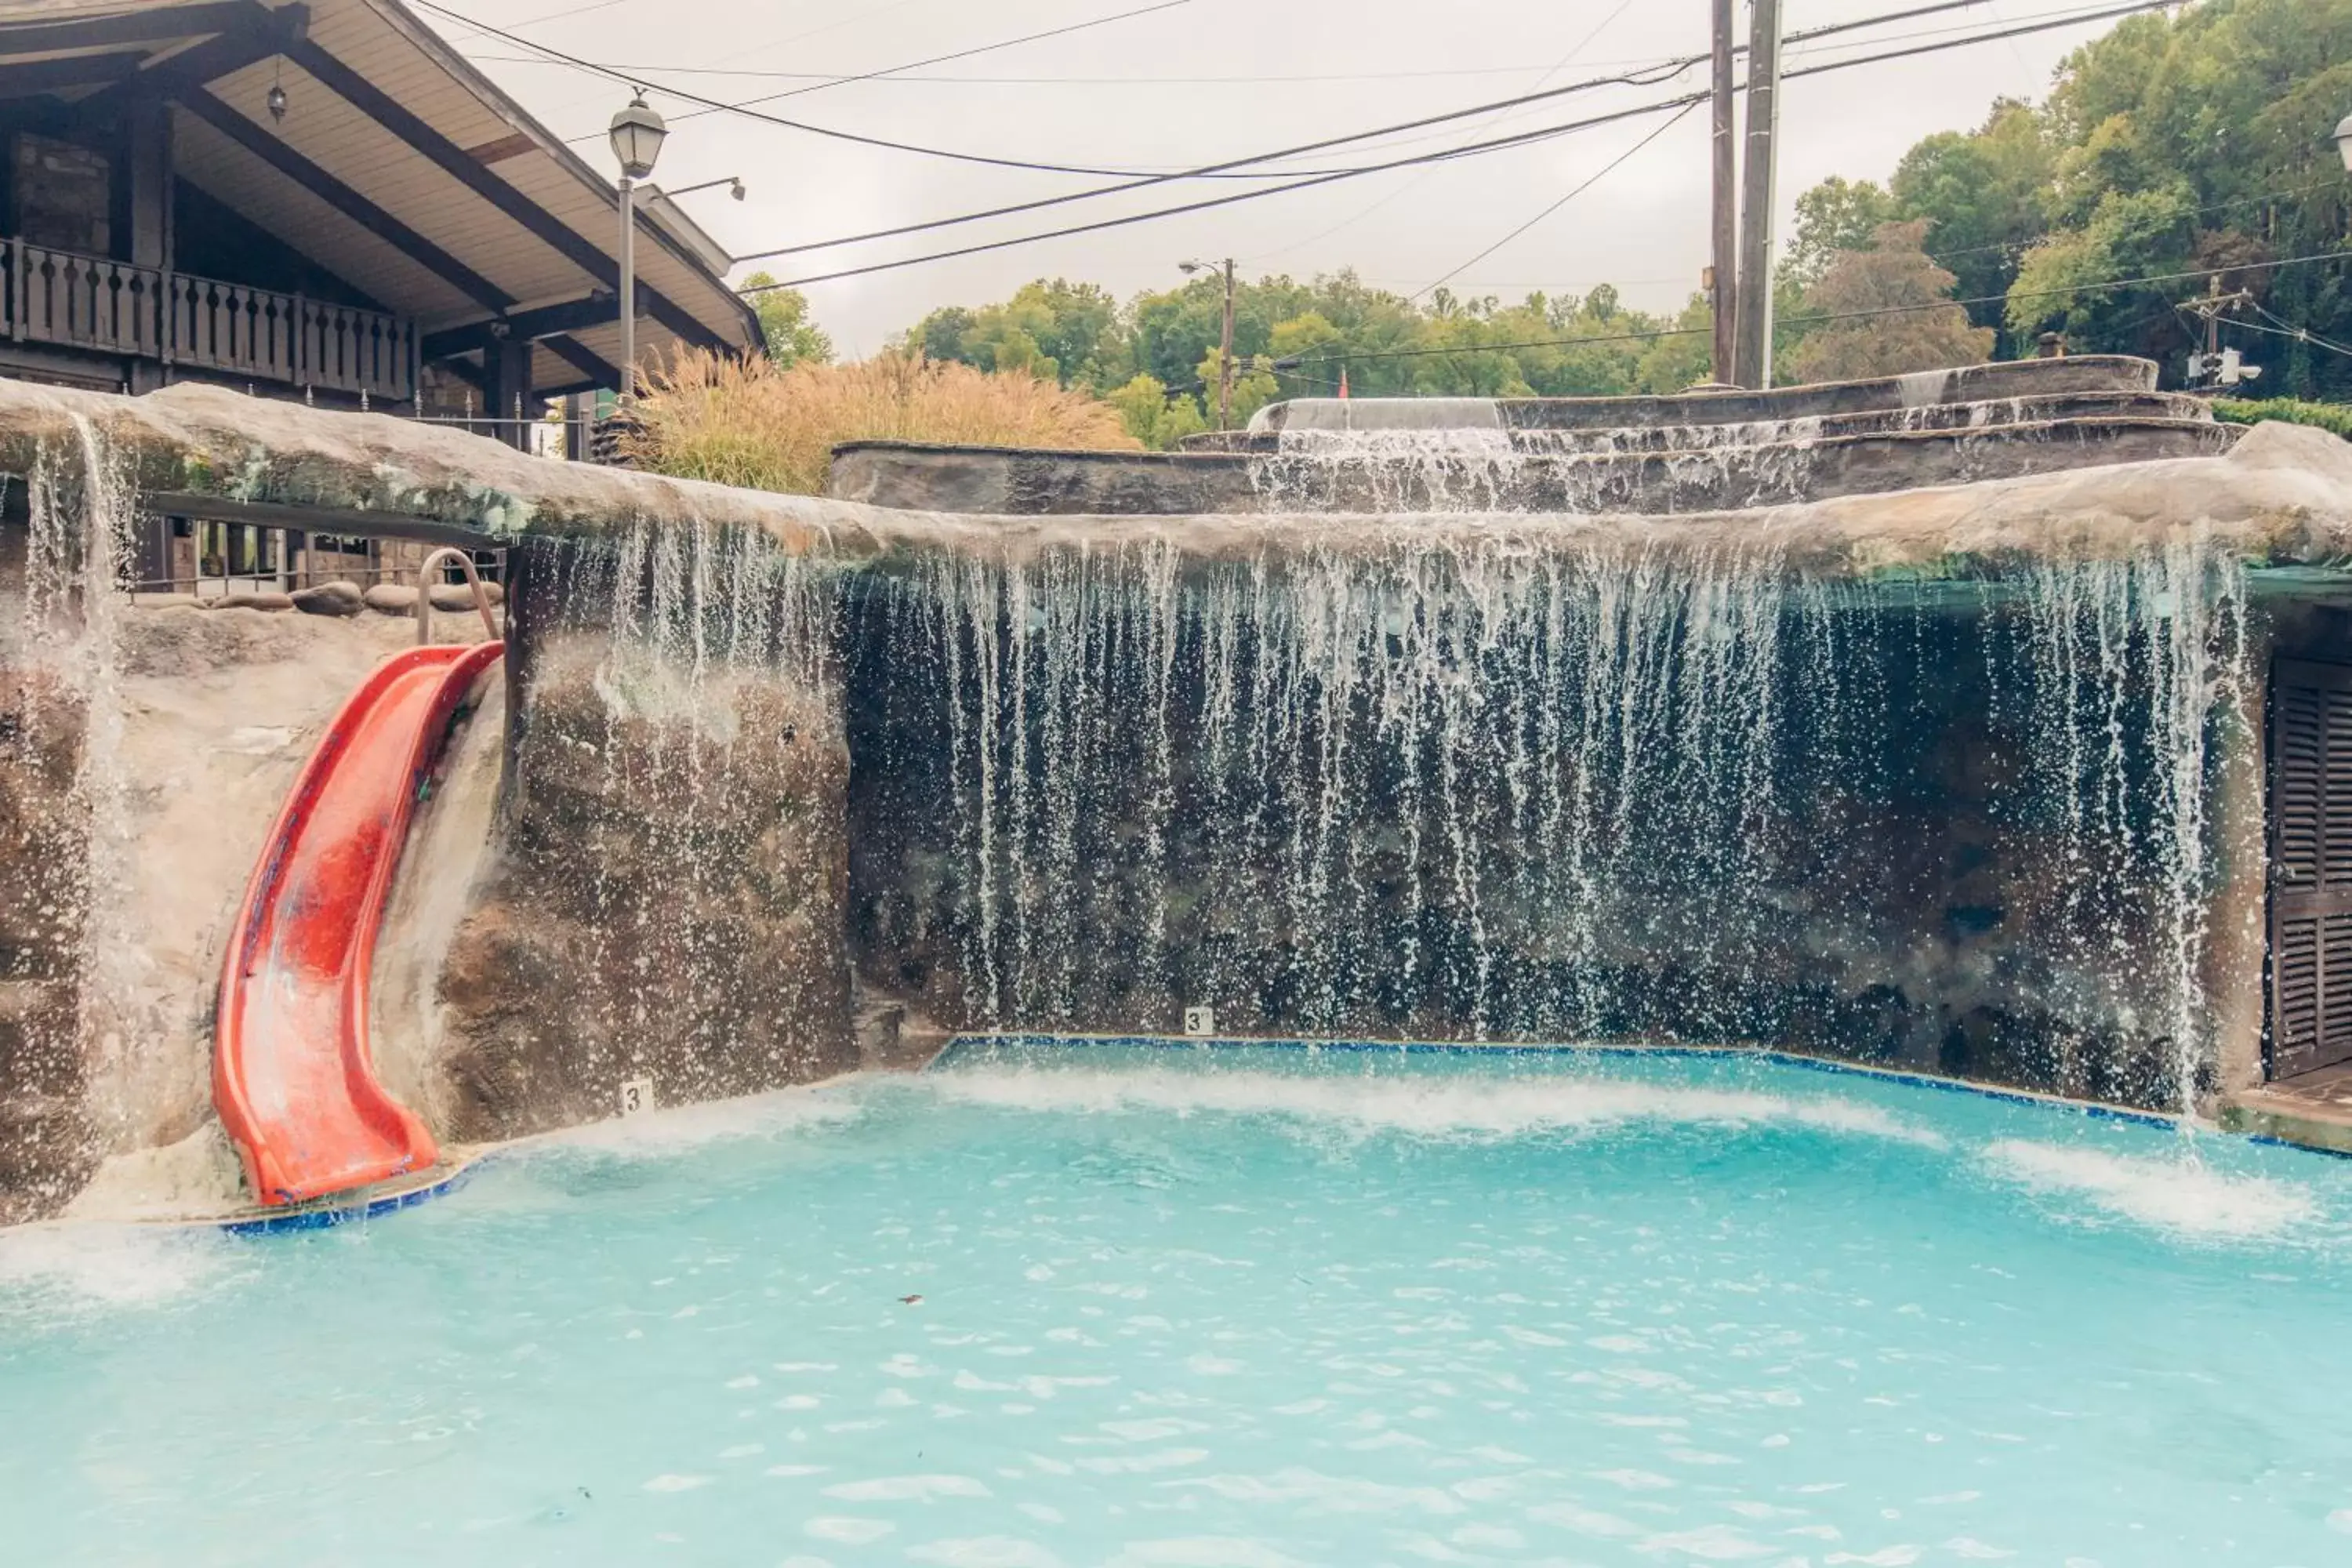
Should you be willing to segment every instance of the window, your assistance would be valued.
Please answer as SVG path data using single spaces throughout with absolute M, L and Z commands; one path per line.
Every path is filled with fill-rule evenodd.
M 15 202 L 14 232 L 29 243 L 101 255 L 111 254 L 111 183 L 110 160 L 102 153 L 47 136 L 24 132 L 15 138 L 13 166 Z

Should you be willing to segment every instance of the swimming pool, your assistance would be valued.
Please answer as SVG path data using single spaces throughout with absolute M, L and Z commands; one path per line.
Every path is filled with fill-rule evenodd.
M 446 1199 L 359 1226 L 266 1237 L 81 1227 L 0 1237 L 0 1557 L 12 1563 L 843 1563 L 1255 1565 L 1288 1563 L 2321 1564 L 2352 1557 L 2352 1162 L 2025 1106 L 1738 1058 L 1034 1047 L 961 1049 L 935 1071 L 647 1117 L 506 1156 Z

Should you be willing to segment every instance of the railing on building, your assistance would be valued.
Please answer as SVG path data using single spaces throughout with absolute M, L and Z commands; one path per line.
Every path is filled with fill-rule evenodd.
M 162 268 L 139 266 L 10 238 L 0 251 L 0 326 L 9 339 L 110 353 L 282 384 L 403 401 L 415 395 L 419 342 L 415 323 L 390 314 Z
M 336 581 L 348 581 L 364 589 L 381 584 L 414 586 L 433 544 L 390 538 L 362 539 L 254 524 L 156 519 L 157 538 L 137 552 L 138 563 L 126 584 L 141 603 L 156 604 L 257 593 L 286 593 Z M 504 584 L 507 552 L 485 549 L 468 552 L 481 580 Z M 466 578 L 455 568 L 444 568 L 434 574 L 436 584 L 463 584 Z

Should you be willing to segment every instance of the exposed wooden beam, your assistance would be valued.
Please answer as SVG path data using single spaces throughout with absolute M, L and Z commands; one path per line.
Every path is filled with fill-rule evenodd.
M 501 311 L 515 302 L 513 297 L 397 218 L 294 150 L 283 141 L 205 89 L 198 87 L 180 96 L 181 106 L 279 172 L 487 309 Z
M 581 371 L 589 378 L 584 384 L 550 389 L 545 395 L 588 389 L 617 389 L 621 381 L 619 369 L 567 334 L 555 334 L 541 340 L 542 345 Z
M 538 143 L 530 136 L 518 132 L 466 149 L 468 155 L 486 166 L 530 152 Z
M 171 98 L 278 53 L 308 31 L 309 5 L 293 4 L 275 11 L 247 0 L 234 23 L 215 37 L 74 104 L 73 114 L 84 124 L 109 128 L 129 113 L 132 100 L 157 97 Z
M 102 86 L 124 80 L 136 73 L 144 56 L 135 51 L 83 55 L 0 65 L 0 97 L 20 97 L 88 86 Z
M 139 44 L 157 44 L 223 32 L 252 20 L 252 13 L 267 11 L 252 0 L 215 0 L 210 3 L 165 7 L 151 6 L 129 13 L 69 21 L 0 25 L 0 54 L 21 55 Z
M 466 383 L 478 393 L 486 392 L 487 375 L 483 366 L 465 359 L 453 357 L 428 362 Z
M 289 58 L 364 113 L 393 132 L 605 287 L 618 289 L 618 263 L 599 246 L 543 208 L 404 105 L 316 43 L 305 38 L 287 50 Z M 646 300 L 648 314 L 677 335 L 700 345 L 730 353 L 737 346 L 639 279 L 638 290 Z
M 430 334 L 423 341 L 423 350 L 428 357 L 439 358 L 488 348 L 502 339 L 535 340 L 608 323 L 614 319 L 616 305 L 613 295 L 600 292 L 574 300 L 501 315 Z

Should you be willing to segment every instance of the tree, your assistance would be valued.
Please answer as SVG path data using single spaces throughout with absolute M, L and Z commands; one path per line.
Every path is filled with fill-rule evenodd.
M 1928 220 L 1927 248 L 1937 262 L 1955 276 L 1958 298 L 1986 301 L 1968 308 L 1978 325 L 1996 326 L 2001 319 L 2000 298 L 2011 285 L 2024 250 L 2043 230 L 2056 159 L 2042 114 L 2017 100 L 1998 100 L 1983 126 L 1972 134 L 1945 132 L 1927 137 L 1904 155 L 1890 183 L 1891 217 Z
M 1672 395 L 1712 379 L 1713 372 L 1712 307 L 1705 293 L 1694 293 L 1670 324 L 1676 331 L 1634 345 L 1642 353 L 1634 372 L 1633 390 L 1652 395 Z
M 2062 331 L 2074 344 L 2128 353 L 2138 346 L 2137 331 L 2151 314 L 2168 315 L 2167 302 L 2178 290 L 2159 286 L 2154 292 L 2111 280 L 2184 271 L 2194 247 L 2193 196 L 2185 184 L 2133 194 L 2106 192 L 2083 228 L 2054 233 L 2026 252 L 2007 302 L 2007 321 L 2015 342 L 2025 342 L 2047 328 Z
M 1797 197 L 1795 226 L 1783 269 L 1801 288 L 1809 288 L 1822 278 L 1840 253 L 1869 248 L 1877 227 L 1894 216 L 1892 199 L 1885 189 L 1869 181 L 1852 182 L 1833 175 Z
M 768 356 L 781 368 L 804 362 L 830 363 L 835 351 L 830 338 L 811 320 L 807 298 L 798 290 L 773 287 L 777 281 L 772 274 L 761 270 L 747 277 L 743 286 L 760 321 Z
M 1175 447 L 1183 437 L 1205 430 L 1208 426 L 1198 401 L 1190 397 L 1169 398 L 1164 384 L 1147 374 L 1139 374 L 1122 385 L 1105 395 L 1103 400 L 1117 410 L 1124 428 L 1149 448 L 1163 450 Z
M 1262 356 L 1252 358 L 1235 354 L 1229 404 L 1230 428 L 1244 429 L 1253 413 L 1281 396 L 1281 387 Z M 1220 402 L 1218 352 L 1213 347 L 1196 367 L 1193 378 L 1202 387 L 1200 397 L 1203 409 L 1213 422 Z
M 1958 305 L 1925 309 L 1950 297 L 1955 275 L 1936 265 L 1923 251 L 1929 223 L 1922 219 L 1880 225 L 1868 249 L 1841 251 L 1803 299 L 1808 314 L 1836 316 L 1863 310 L 1883 313 L 1822 324 L 1805 335 L 1790 354 L 1790 369 L 1800 381 L 1831 381 L 1874 377 L 1980 362 L 1990 355 L 1996 335 L 1991 329 L 1975 327 Z

